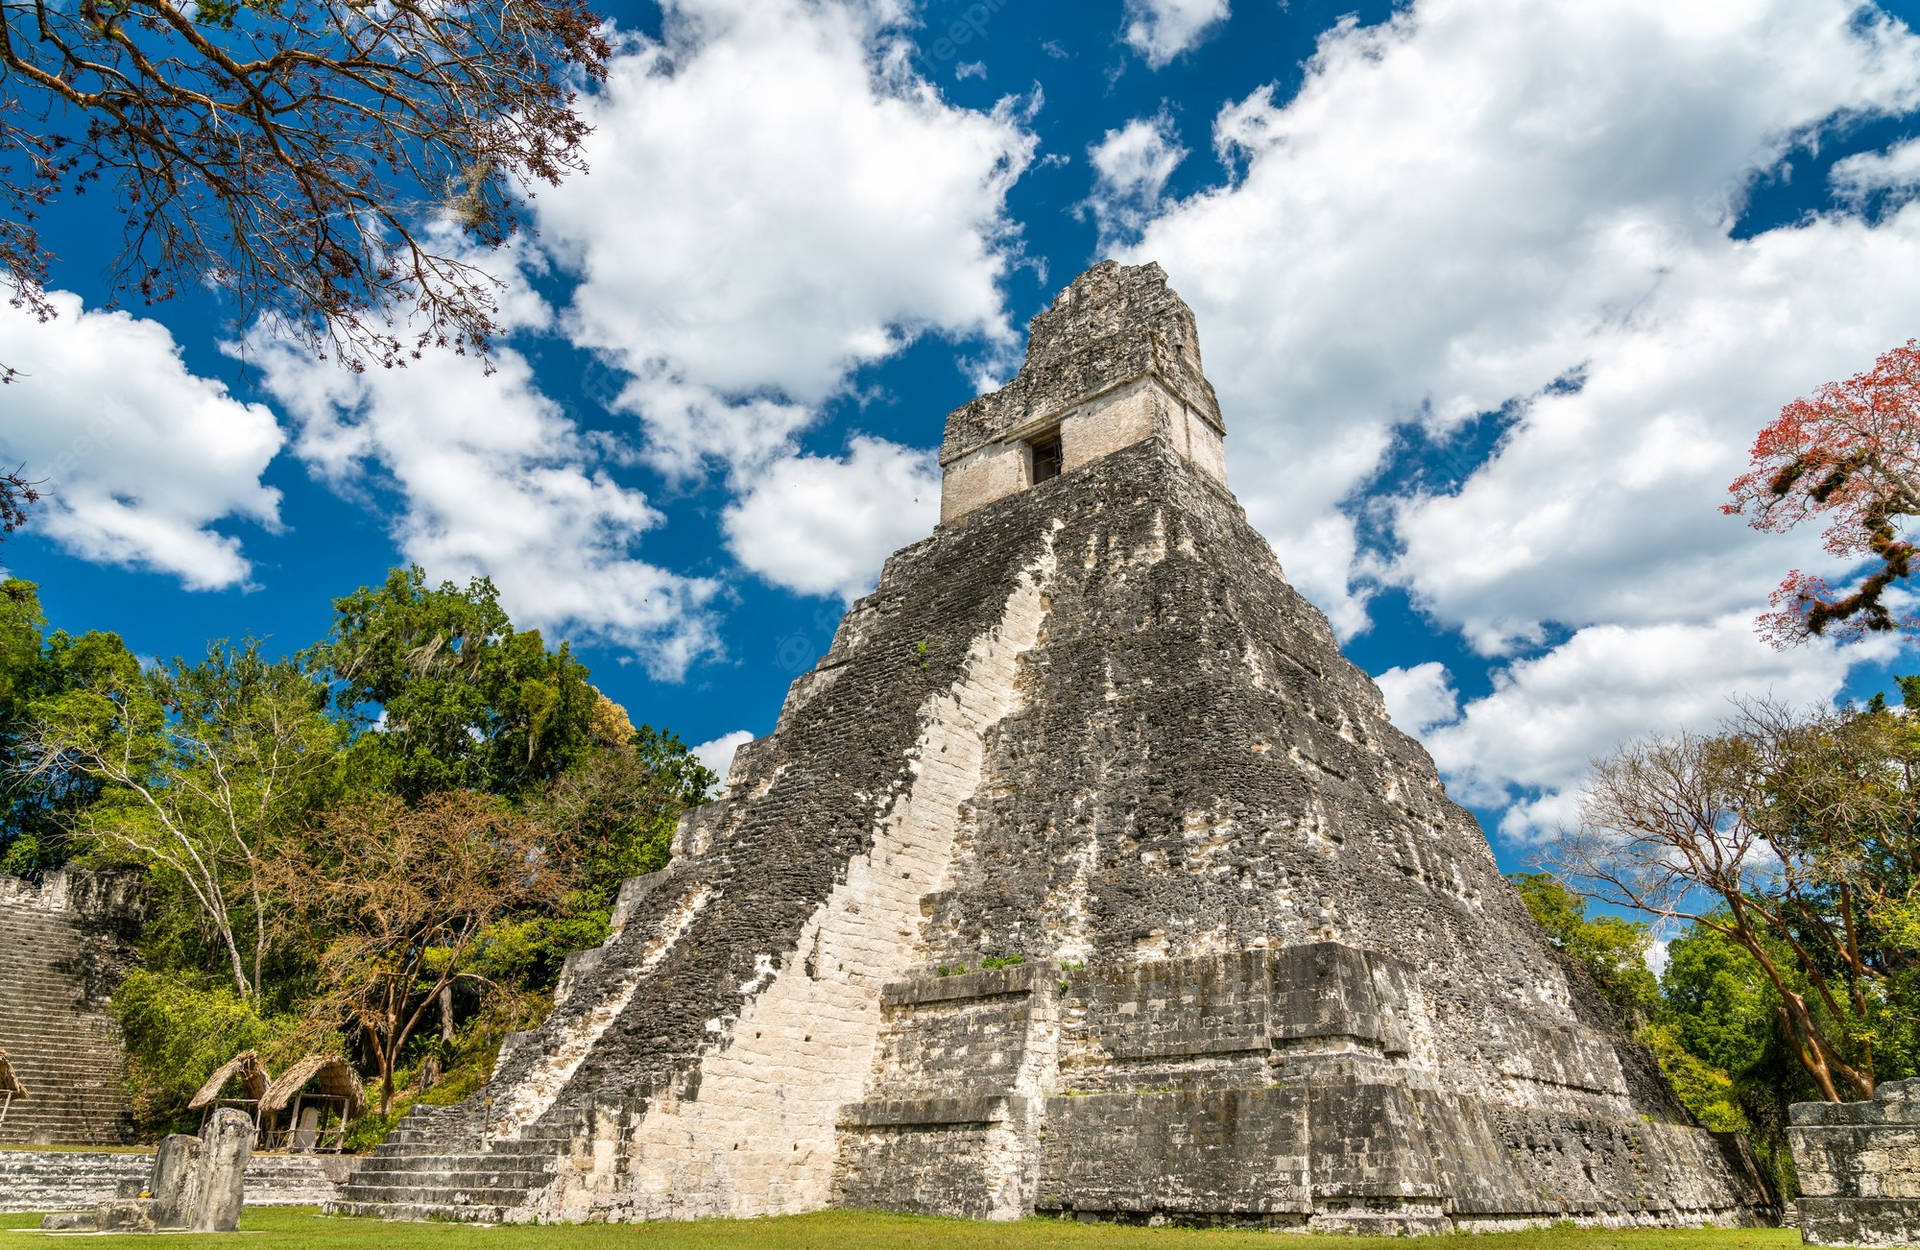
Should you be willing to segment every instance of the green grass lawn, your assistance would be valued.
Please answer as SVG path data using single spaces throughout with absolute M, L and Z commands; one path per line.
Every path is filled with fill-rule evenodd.
M 1456 1238 L 1376 1239 L 1249 1232 L 1135 1228 L 1038 1220 L 1005 1224 L 848 1212 L 754 1220 L 618 1225 L 489 1228 L 454 1224 L 393 1224 L 376 1221 L 321 1217 L 311 1208 L 248 1210 L 240 1237 L 168 1235 L 165 1246 L 303 1250 L 519 1250 L 523 1247 L 562 1250 L 864 1250 L 907 1246 L 937 1248 L 1115 1250 L 1363 1250 L 1445 1242 L 1471 1250 L 1778 1250 L 1800 1245 L 1793 1230 L 1546 1230 Z M 37 1227 L 38 1217 L 0 1215 L 0 1249 L 17 1250 L 49 1243 L 46 1237 L 3 1230 Z M 153 1237 L 88 1235 L 86 1247 L 154 1247 Z

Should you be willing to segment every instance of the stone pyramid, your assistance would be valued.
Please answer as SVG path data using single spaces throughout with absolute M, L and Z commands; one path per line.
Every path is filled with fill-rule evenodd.
M 1012 383 L 948 417 L 941 526 L 888 561 L 876 592 L 851 607 L 820 664 L 793 683 L 773 734 L 739 750 L 723 798 L 684 819 L 669 869 L 627 883 L 605 946 L 571 958 L 551 1018 L 508 1042 L 486 1092 L 460 1107 L 417 1111 L 344 1188 L 335 1210 L 401 1216 L 584 1220 L 747 1216 L 845 1206 L 1002 1218 L 1049 1212 L 1093 1218 L 1404 1231 L 1553 1222 L 1660 1223 L 1754 1220 L 1766 1200 L 1739 1145 L 1696 1128 L 1587 982 L 1563 968 L 1505 880 L 1474 818 L 1448 799 L 1427 753 L 1390 724 L 1377 688 L 1341 654 L 1324 616 L 1296 593 L 1226 487 L 1219 403 L 1202 372 L 1194 318 L 1157 267 L 1104 263 L 1083 275 L 1034 321 L 1026 365 Z

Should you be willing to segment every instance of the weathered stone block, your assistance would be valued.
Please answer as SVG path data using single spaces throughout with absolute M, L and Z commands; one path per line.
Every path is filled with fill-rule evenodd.
M 1037 1206 L 1043 1211 L 1124 1216 L 1159 1212 L 1183 1215 L 1236 1212 L 1246 1215 L 1311 1212 L 1307 1094 L 1295 1089 L 1203 1092 L 1175 1091 L 1058 1097 L 1049 1100 Z
M 1365 954 L 1352 947 L 1333 942 L 1288 947 L 1279 953 L 1273 968 L 1274 988 L 1273 1035 L 1277 1045 L 1347 1038 L 1384 1050 L 1388 1036 L 1387 1020 L 1379 1008 Z
M 222 1108 L 215 1111 L 203 1130 L 195 1181 L 195 1205 L 187 1226 L 195 1232 L 228 1232 L 237 1231 L 244 1203 L 244 1176 L 254 1137 L 254 1125 L 245 1113 L 232 1108 Z
M 1882 1083 L 1873 1100 L 1850 1103 L 1804 1103 L 1791 1106 L 1788 1134 L 1802 1188 L 1801 1209 L 1804 1239 L 1810 1244 L 1889 1246 L 1920 1243 L 1920 1113 L 1920 1080 Z
M 152 1199 L 115 1199 L 101 1204 L 96 1213 L 96 1227 L 103 1232 L 155 1232 L 157 1227 Z
M 175 1134 L 164 1138 L 159 1144 L 147 1189 L 154 1202 L 154 1216 L 158 1227 L 168 1229 L 191 1228 L 193 1212 L 197 1209 L 203 1146 L 202 1140 L 196 1136 Z

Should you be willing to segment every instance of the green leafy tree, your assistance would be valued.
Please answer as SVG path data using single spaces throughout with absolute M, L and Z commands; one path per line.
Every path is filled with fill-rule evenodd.
M 1661 980 L 1661 1023 L 1671 1031 L 1679 1045 L 1711 1067 L 1732 1075 L 1748 1072 L 1764 1061 L 1779 1002 L 1759 964 L 1738 944 L 1716 929 L 1693 925 L 1667 945 L 1667 964 Z
M 1659 1002 L 1659 983 L 1645 961 L 1653 940 L 1646 924 L 1607 914 L 1588 917 L 1586 900 L 1549 872 L 1510 874 L 1510 879 L 1536 922 L 1542 927 L 1552 947 L 1586 970 L 1631 1029 L 1646 1023 Z
M 597 722 L 603 732 L 625 735 L 619 740 L 599 739 L 590 751 L 528 804 L 526 810 L 567 847 L 577 874 L 574 887 L 553 912 L 518 922 L 511 930 L 494 933 L 486 957 L 496 977 L 543 989 L 551 986 L 565 955 L 597 945 L 605 938 L 613 905 L 622 881 L 666 867 L 677 822 L 685 809 L 704 801 L 718 780 L 675 735 L 644 726 L 634 730 L 621 709 L 603 698 L 603 711 Z
M 1719 929 L 1694 923 L 1671 942 L 1661 980 L 1662 1000 L 1656 1023 L 1640 1036 L 1655 1052 L 1683 1102 L 1706 1126 L 1742 1130 L 1783 1194 L 1797 1188 L 1786 1132 L 1790 1104 L 1819 1099 L 1822 1093 L 1798 1057 L 1779 995 L 1766 972 L 1744 947 Z M 1776 952 L 1777 964 L 1790 965 L 1788 956 Z
M 191 897 L 243 1000 L 258 996 L 269 945 L 269 905 L 262 874 L 275 842 L 300 825 L 331 792 L 342 732 L 326 713 L 327 689 L 294 662 L 269 662 L 256 642 L 212 646 L 204 660 L 143 668 L 115 639 L 89 637 L 74 645 L 73 665 L 81 674 L 74 687 L 35 702 L 23 746 L 29 778 L 79 778 L 100 788 L 96 798 L 73 816 L 73 838 L 97 862 L 137 864 Z
M 259 1003 L 241 997 L 229 986 L 187 973 L 134 968 L 116 990 L 110 1007 L 126 1047 L 130 1093 L 136 1124 L 149 1134 L 198 1131 L 197 1116 L 186 1105 L 213 1071 L 243 1050 L 257 1050 L 270 1071 L 280 1071 L 313 1049 L 337 1047 L 337 1038 L 317 1038 L 308 1022 L 296 1014 L 263 1012 Z
M 66 819 L 97 796 L 99 786 L 88 777 L 59 772 L 35 774 L 26 750 L 33 706 L 86 680 L 98 666 L 132 661 L 120 639 L 110 634 L 91 634 L 79 640 L 57 631 L 48 636 L 35 585 L 11 578 L 0 585 L 0 769 L 7 783 L 0 787 L 0 872 L 23 875 L 62 864 L 67 858 Z
M 1579 825 L 1558 846 L 1563 876 L 1586 896 L 1716 932 L 1745 952 L 1771 987 L 1783 1036 L 1823 1098 L 1871 1097 L 1878 1078 L 1908 1069 L 1915 1050 L 1914 978 L 1920 970 L 1907 923 L 1920 894 L 1920 717 L 1882 707 L 1805 713 L 1755 702 L 1714 735 L 1689 734 L 1634 743 L 1594 766 Z
M 431 589 L 418 566 L 394 570 L 384 583 L 335 600 L 337 619 L 329 639 L 312 653 L 312 663 L 334 683 L 336 706 L 362 729 L 354 744 L 354 775 L 370 788 L 388 790 L 412 802 L 437 792 L 470 788 L 514 798 L 529 793 L 563 773 L 589 749 L 596 694 L 566 645 L 549 652 L 538 630 L 515 630 L 489 580 L 477 577 L 463 590 L 449 582 Z
M 1739 1104 L 1734 1081 L 1725 1071 L 1712 1066 L 1684 1046 L 1671 1025 L 1662 1022 L 1642 1028 L 1636 1036 L 1653 1054 L 1682 1104 L 1705 1128 L 1720 1132 L 1749 1132 L 1752 1127 Z

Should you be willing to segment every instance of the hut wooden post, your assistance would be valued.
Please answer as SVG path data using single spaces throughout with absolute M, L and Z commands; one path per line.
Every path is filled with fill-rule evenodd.
M 255 1051 L 249 1050 L 237 1054 L 213 1073 L 189 1102 L 189 1109 L 201 1110 L 203 1128 L 218 1108 L 227 1107 L 244 1110 L 253 1123 L 257 1142 L 262 1127 L 259 1106 L 271 1085 L 269 1076 Z M 227 1086 L 238 1081 L 240 1097 L 224 1097 Z
M 364 1090 L 349 1064 L 341 1057 L 315 1054 L 306 1057 L 274 1081 L 259 1101 L 261 1128 L 272 1126 L 267 1137 L 273 1146 L 289 1148 L 300 1143 L 300 1119 L 303 1109 L 320 1108 L 337 1111 L 342 1124 L 358 1115 L 365 1106 Z M 328 1146 L 324 1122 L 325 1109 L 319 1112 L 314 1141 L 305 1148 L 313 1150 L 337 1150 L 344 1139 L 344 1130 L 334 1135 L 334 1145 Z

